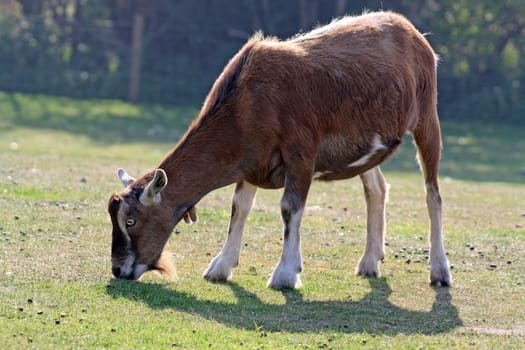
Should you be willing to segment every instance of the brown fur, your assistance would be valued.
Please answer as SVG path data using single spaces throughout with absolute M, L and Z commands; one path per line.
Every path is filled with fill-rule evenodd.
M 160 257 L 153 270 L 158 272 L 161 275 L 171 280 L 176 280 L 177 278 L 176 268 L 173 261 L 173 257 L 171 253 L 166 251 L 163 251 Z
M 437 97 L 435 70 L 435 55 L 425 39 L 405 18 L 387 11 L 353 18 L 344 18 L 349 24 L 320 35 L 305 34 L 283 42 L 272 38 L 263 40 L 259 35 L 251 39 L 228 64 L 210 92 L 199 116 L 174 150 L 159 166 L 175 176 L 180 170 L 194 174 L 209 173 L 213 167 L 214 176 L 207 176 L 194 186 L 206 193 L 225 184 L 245 180 L 262 187 L 276 188 L 283 186 L 284 164 L 295 156 L 292 149 L 300 149 L 300 157 L 306 157 L 315 172 L 330 170 L 336 173 L 322 178 L 327 180 L 352 177 L 380 163 L 393 152 L 406 132 L 413 132 L 415 136 L 428 140 L 440 140 L 436 109 Z M 342 168 L 366 153 L 374 133 L 379 133 L 383 142 L 392 146 L 374 157 L 366 166 L 348 170 Z M 439 159 L 440 142 L 432 142 L 430 154 Z M 224 169 L 226 173 L 216 174 L 216 168 Z M 183 170 L 178 164 L 184 164 Z
M 421 162 L 427 182 L 437 189 L 437 173 L 440 155 L 441 143 L 437 109 L 436 57 L 426 39 L 402 16 L 389 12 L 379 12 L 356 17 L 346 17 L 306 34 L 284 41 L 257 35 L 250 39 L 230 61 L 213 86 L 198 117 L 171 153 L 158 166 L 166 172 L 169 182 L 162 194 L 162 205 L 144 208 L 129 194 L 144 188 L 153 176 L 149 172 L 118 197 L 128 201 L 139 217 L 140 227 L 132 228 L 137 241 L 137 261 L 152 264 L 166 242 L 175 224 L 208 192 L 228 184 L 245 181 L 262 188 L 278 188 L 284 186 L 287 179 L 294 178 L 294 190 L 304 201 L 313 175 L 318 172 L 321 180 L 345 179 L 358 175 L 378 165 L 394 152 L 406 132 L 412 133 L 419 150 Z M 375 134 L 385 147 L 371 155 L 366 164 L 354 167 L 347 166 L 370 153 Z

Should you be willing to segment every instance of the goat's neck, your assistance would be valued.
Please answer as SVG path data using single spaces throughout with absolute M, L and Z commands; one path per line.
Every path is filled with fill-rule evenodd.
M 218 118 L 195 126 L 191 128 L 181 141 L 159 166 L 166 171 L 168 178 L 168 184 L 163 197 L 169 201 L 169 205 L 181 211 L 188 206 L 193 206 L 206 194 L 216 189 L 230 184 L 239 181 L 240 175 L 239 161 L 243 153 L 239 141 L 238 129 L 231 122 L 225 123 Z

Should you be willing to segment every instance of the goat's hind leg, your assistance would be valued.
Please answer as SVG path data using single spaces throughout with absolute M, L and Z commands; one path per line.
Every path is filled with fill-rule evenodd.
M 380 277 L 379 263 L 384 257 L 384 239 L 386 222 L 385 217 L 386 204 L 388 196 L 388 186 L 378 165 L 375 167 L 360 175 L 364 189 L 367 208 L 367 232 L 366 243 L 364 253 L 359 262 L 356 269 L 356 274 L 364 276 Z
M 439 190 L 438 176 L 438 172 L 441 150 L 441 138 L 439 124 L 436 112 L 433 117 L 426 120 L 425 123 L 420 124 L 413 134 L 416 145 L 418 149 L 418 157 L 425 180 L 426 196 L 426 200 L 430 222 L 430 230 L 429 234 L 430 248 L 430 281 L 431 285 L 440 286 L 451 286 L 451 277 L 449 265 L 443 245 L 442 230 L 442 202 Z
M 451 277 L 449 265 L 444 248 L 442 236 L 442 202 L 437 182 L 426 182 L 426 198 L 430 221 L 430 283 L 434 286 L 451 286 Z
M 245 182 L 239 182 L 236 186 L 232 201 L 232 210 L 227 239 L 221 251 L 212 261 L 204 273 L 204 278 L 211 281 L 225 281 L 231 279 L 232 275 L 232 269 L 238 265 L 242 238 L 245 224 L 255 198 L 257 187 Z

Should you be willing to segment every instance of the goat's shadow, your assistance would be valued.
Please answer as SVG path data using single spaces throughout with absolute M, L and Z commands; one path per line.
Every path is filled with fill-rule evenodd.
M 462 325 L 457 309 L 452 303 L 452 298 L 448 288 L 434 288 L 436 295 L 428 312 L 408 310 L 392 304 L 388 299 L 392 291 L 385 278 L 369 278 L 371 291 L 358 301 L 327 300 L 319 301 L 304 300 L 301 291 L 293 290 L 282 291 L 286 301 L 285 304 L 269 304 L 262 301 L 253 293 L 234 283 L 223 284 L 232 290 L 237 300 L 236 304 L 199 299 L 195 295 L 170 289 L 163 285 L 148 283 L 111 280 L 106 293 L 115 298 L 122 297 L 143 302 L 153 309 L 161 309 L 170 308 L 199 316 L 239 328 L 253 330 L 262 329 L 268 331 L 309 332 L 329 330 L 347 333 L 364 332 L 375 334 L 423 334 L 430 335 L 446 332 Z

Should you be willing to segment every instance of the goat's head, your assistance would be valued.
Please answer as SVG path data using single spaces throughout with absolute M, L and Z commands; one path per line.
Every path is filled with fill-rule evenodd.
M 156 169 L 152 177 L 148 175 L 136 181 L 122 169 L 118 169 L 118 176 L 125 187 L 124 191 L 112 195 L 109 200 L 108 209 L 113 226 L 111 255 L 112 259 L 112 270 L 115 278 L 137 280 L 145 271 L 154 270 L 171 279 L 175 278 L 175 268 L 168 253 L 162 251 L 178 219 L 173 211 L 173 207 L 169 206 L 161 195 L 166 186 L 168 181 L 166 173 L 161 169 Z M 192 207 L 183 215 L 186 222 L 196 221 L 195 209 Z

